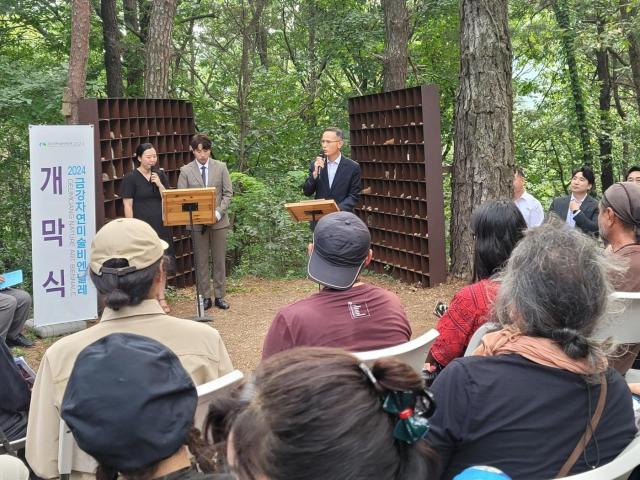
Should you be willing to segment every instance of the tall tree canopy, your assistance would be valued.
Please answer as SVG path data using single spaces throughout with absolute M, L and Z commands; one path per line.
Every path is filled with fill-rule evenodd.
M 29 237 L 27 125 L 64 122 L 60 109 L 66 86 L 70 108 L 73 96 L 142 95 L 183 98 L 193 102 L 197 127 L 212 134 L 215 156 L 229 163 L 238 189 L 233 205 L 236 222 L 230 242 L 232 261 L 239 272 L 278 275 L 299 275 L 309 231 L 292 229 L 277 204 L 298 199 L 307 163 L 318 151 L 321 128 L 332 125 L 348 128 L 347 98 L 403 86 L 436 83 L 441 91 L 442 159 L 453 171 L 445 177 L 447 215 L 451 223 L 451 254 L 455 273 L 467 272 L 471 253 L 467 218 L 475 206 L 489 198 L 508 196 L 514 162 L 526 170 L 529 190 L 547 206 L 551 198 L 566 191 L 572 169 L 590 161 L 604 184 L 618 180 L 630 165 L 639 163 L 640 68 L 638 0 L 509 0 L 486 0 L 342 0 L 196 0 L 188 3 L 165 0 L 82 1 L 6 0 L 0 3 L 0 166 L 6 174 L 0 190 L 3 199 L 0 210 L 4 246 L 0 264 L 28 265 Z

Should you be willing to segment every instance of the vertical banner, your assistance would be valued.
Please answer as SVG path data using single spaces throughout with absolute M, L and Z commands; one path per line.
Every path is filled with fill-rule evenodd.
M 33 126 L 29 127 L 31 186 L 33 287 L 34 307 L 34 324 L 39 326 L 97 318 L 97 295 L 88 275 L 89 249 L 96 231 L 95 214 L 94 134 L 93 125 L 71 126 Z

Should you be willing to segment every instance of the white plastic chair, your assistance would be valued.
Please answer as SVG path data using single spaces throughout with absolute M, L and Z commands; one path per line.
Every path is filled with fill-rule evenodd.
M 197 387 L 198 401 L 194 418 L 194 425 L 201 428 L 208 411 L 208 405 L 213 398 L 229 390 L 236 384 L 243 379 L 243 374 L 240 370 L 235 370 L 215 380 L 208 382 Z M 60 420 L 58 462 L 58 469 L 60 476 L 60 480 L 68 480 L 72 471 L 73 457 L 76 443 L 70 430 L 62 418 Z M 85 453 L 78 449 L 77 453 L 78 457 L 77 461 L 84 461 L 84 471 L 93 471 L 97 465 L 93 459 Z M 87 464 L 87 459 L 95 464 L 94 468 Z
M 465 351 L 464 356 L 472 356 L 473 352 L 479 345 L 484 335 L 490 332 L 499 328 L 499 326 L 495 323 L 488 322 L 481 325 L 473 334 Z
M 362 352 L 352 352 L 356 357 L 370 366 L 378 359 L 385 358 L 395 358 L 410 365 L 419 372 L 422 370 L 428 353 L 435 340 L 439 335 L 438 331 L 434 329 L 430 330 L 418 337 L 405 343 L 395 346 L 381 349 Z
M 58 443 L 59 441 L 58 458 L 58 469 L 60 476 L 60 480 L 69 480 L 72 468 L 72 462 L 73 452 L 75 445 L 75 441 L 71 432 L 65 421 L 60 417 L 59 432 L 59 436 Z
M 629 344 L 640 343 L 640 292 L 615 292 L 609 298 L 614 302 L 622 303 L 626 306 L 619 314 L 615 314 L 604 320 L 596 331 L 596 337 L 603 339 L 612 337 L 616 343 L 625 344 Z M 640 370 L 630 368 L 625 377 L 628 383 L 636 383 L 640 382 Z
M 578 474 L 562 477 L 562 480 L 627 480 L 634 468 L 640 465 L 640 436 L 636 436 L 634 440 L 613 460 L 607 464 L 592 470 Z
M 13 449 L 15 451 L 21 450 L 25 448 L 26 441 L 26 437 L 23 438 L 15 440 L 9 442 L 10 445 Z M 0 444 L 0 455 L 7 453 L 8 453 L 2 444 Z
M 197 428 L 202 429 L 203 424 L 208 412 L 209 402 L 214 398 L 229 391 L 244 378 L 243 372 L 235 370 L 215 380 L 208 382 L 197 387 L 198 401 L 194 418 L 194 424 Z

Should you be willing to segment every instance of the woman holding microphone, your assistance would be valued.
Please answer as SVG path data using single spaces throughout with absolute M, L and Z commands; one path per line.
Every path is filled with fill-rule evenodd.
M 139 165 L 137 169 L 125 175 L 122 182 L 121 195 L 123 199 L 125 217 L 139 219 L 145 221 L 155 230 L 159 237 L 168 243 L 169 247 L 165 252 L 169 259 L 166 270 L 173 270 L 174 264 L 173 240 L 170 228 L 163 225 L 162 214 L 162 203 L 161 192 L 170 186 L 164 171 L 157 169 L 158 156 L 154 147 L 151 143 L 143 143 L 138 145 L 135 152 Z M 159 292 L 158 301 L 165 312 L 169 314 L 170 308 L 166 302 L 164 294 L 164 287 Z M 163 279 L 163 285 L 166 285 L 166 272 Z

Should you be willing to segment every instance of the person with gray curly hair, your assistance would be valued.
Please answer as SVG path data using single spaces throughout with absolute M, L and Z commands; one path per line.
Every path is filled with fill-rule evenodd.
M 635 436 L 634 416 L 629 391 L 623 378 L 608 366 L 606 354 L 593 334 L 607 309 L 608 296 L 612 290 L 609 280 L 610 273 L 617 268 L 592 239 L 576 230 L 552 223 L 528 230 L 514 250 L 502 275 L 494 315 L 504 328 L 485 336 L 473 356 L 456 359 L 445 368 L 432 386 L 436 402 L 447 407 L 436 410 L 427 440 L 441 455 L 444 480 L 472 465 L 489 465 L 499 468 L 512 478 L 555 478 L 588 470 L 612 461 Z

